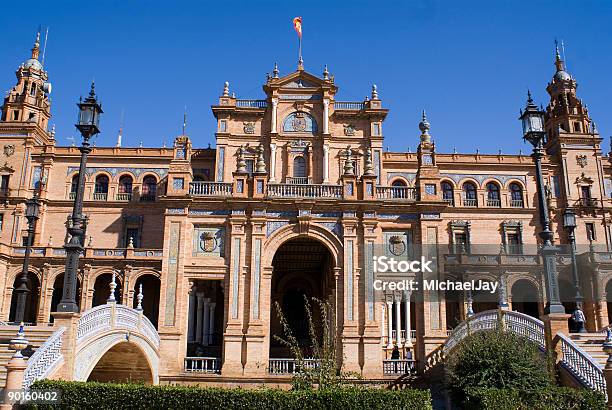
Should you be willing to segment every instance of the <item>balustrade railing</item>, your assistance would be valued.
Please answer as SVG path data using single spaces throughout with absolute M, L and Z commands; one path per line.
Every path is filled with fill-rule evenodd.
M 190 183 L 189 192 L 190 195 L 199 196 L 232 196 L 233 183 L 211 182 L 202 182 L 198 181 Z
M 266 108 L 267 106 L 267 101 L 265 100 L 236 100 L 236 107 L 257 108 Z
M 498 199 L 487 199 L 487 206 L 490 207 L 500 207 L 501 205 L 501 201 Z
M 383 373 L 386 375 L 397 375 L 410 374 L 416 371 L 416 361 L 411 359 L 392 359 L 390 360 L 383 360 Z
M 298 373 L 301 369 L 297 360 L 289 358 L 270 358 L 269 361 L 268 373 L 273 374 L 293 374 Z M 304 370 L 310 370 L 318 368 L 319 364 L 319 359 L 303 359 L 302 363 Z
M 43 379 L 50 375 L 63 360 L 63 356 L 61 351 L 63 334 L 67 328 L 61 327 L 48 338 L 34 353 L 27 361 L 27 366 L 24 372 L 22 385 L 24 390 L 28 390 L 35 381 Z
M 132 193 L 117 193 L 116 196 L 116 201 L 130 201 L 132 197 Z
M 160 342 L 159 334 L 151 322 L 143 313 L 127 306 L 113 303 L 106 303 L 108 304 L 98 306 L 83 313 L 77 324 L 77 345 L 102 332 L 115 329 L 122 330 L 135 331 L 139 332 L 149 340 L 155 347 L 159 348 Z
M 221 367 L 221 359 L 216 357 L 184 357 L 184 372 L 203 373 L 220 373 Z
M 517 208 L 522 208 L 524 207 L 524 203 L 522 199 L 518 200 L 510 200 L 510 207 Z
M 363 102 L 351 102 L 335 101 L 334 104 L 334 109 L 337 110 L 361 110 L 365 107 L 365 103 Z
M 342 198 L 342 186 L 336 185 L 313 185 L 291 184 L 268 184 L 268 196 L 273 197 L 294 197 L 317 198 Z
M 463 206 L 466 207 L 476 207 L 477 205 L 477 199 L 472 199 L 464 198 L 462 199 L 463 203 Z
M 108 194 L 106 193 L 93 193 L 93 200 L 96 201 L 107 201 Z
M 378 186 L 380 187 L 376 187 L 376 197 L 379 199 L 386 199 L 409 200 L 416 200 L 416 188 L 410 187 L 393 187 L 395 186 L 387 187 L 382 187 Z
M 561 357 L 557 357 L 561 365 L 583 384 L 593 390 L 606 394 L 606 382 L 602 370 L 597 363 L 589 354 L 578 347 L 572 340 L 562 333 L 558 333 L 552 341 L 556 351 L 561 353 Z
M 475 315 L 458 325 L 451 333 L 444 345 L 444 355 L 450 351 L 464 338 L 472 333 L 484 330 L 490 330 L 497 329 L 500 323 L 501 323 L 505 330 L 514 332 L 538 344 L 543 351 L 545 347 L 544 334 L 544 326 L 542 321 L 520 312 L 508 311 L 488 310 Z

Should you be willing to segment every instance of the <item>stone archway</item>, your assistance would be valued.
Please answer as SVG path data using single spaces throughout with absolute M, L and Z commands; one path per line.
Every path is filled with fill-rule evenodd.
M 530 280 L 524 279 L 517 279 L 511 287 L 512 310 L 515 311 L 526 314 L 539 319 L 540 315 L 540 298 L 538 289 Z
M 51 300 L 51 305 L 50 312 L 56 312 L 63 295 L 64 277 L 64 272 L 55 277 L 53 284 L 53 290 Z M 80 308 L 81 300 L 81 294 L 82 290 L 81 285 L 81 280 L 77 277 L 76 302 Z M 49 317 L 49 321 L 51 324 L 54 320 L 53 314 Z
M 96 364 L 89 375 L 86 381 L 107 382 L 121 383 L 128 382 L 135 382 L 147 384 L 153 384 L 153 373 L 145 355 L 142 351 L 136 344 L 124 341 L 116 344 L 107 351 Z
M 137 278 L 133 290 L 133 308 L 136 308 L 138 303 L 137 296 L 139 292 L 140 285 L 142 285 L 143 295 L 142 306 L 144 315 L 149 319 L 156 328 L 158 327 L 159 305 L 161 281 L 157 276 L 150 274 L 145 274 Z
M 24 323 L 36 323 L 39 306 L 40 294 L 40 282 L 37 275 L 30 271 L 27 277 L 27 286 L 29 291 L 26 297 L 24 317 Z M 9 322 L 13 322 L 16 314 L 17 296 L 15 290 L 19 284 L 20 273 L 18 273 L 15 278 L 13 285 L 13 290 L 11 300 L 9 315 Z
M 112 273 L 105 273 L 97 276 L 94 283 L 93 290 L 92 308 L 98 306 L 102 305 L 106 303 L 109 297 L 110 293 L 110 284 L 112 280 Z M 115 282 L 116 282 L 115 297 L 116 303 L 121 303 L 122 299 L 122 281 L 119 276 L 116 276 Z
M 305 236 L 300 236 L 284 242 L 275 252 L 272 262 L 273 269 L 272 274 L 270 314 L 270 358 L 292 358 L 291 352 L 275 339 L 274 335 L 284 336 L 275 305 L 278 303 L 293 333 L 301 347 L 306 358 L 312 354 L 308 350 L 311 344 L 308 329 L 308 323 L 304 306 L 304 296 L 312 303 L 312 297 L 328 302 L 333 306 L 335 305 L 336 287 L 333 271 L 335 266 L 333 256 L 328 248 L 321 241 Z M 319 308 L 312 306 L 312 312 L 315 328 L 320 329 L 321 320 Z
M 149 341 L 138 333 L 132 333 L 121 330 L 117 330 L 97 337 L 87 342 L 82 347 L 77 344 L 75 362 L 74 381 L 124 381 L 128 380 L 137 381 L 153 384 L 159 384 L 159 354 L 156 348 L 151 345 Z

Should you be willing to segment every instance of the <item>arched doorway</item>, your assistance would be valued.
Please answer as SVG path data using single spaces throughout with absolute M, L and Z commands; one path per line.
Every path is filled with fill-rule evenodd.
M 534 284 L 528 280 L 524 279 L 519 279 L 512 285 L 511 292 L 512 310 L 526 314 L 535 318 L 539 318 L 539 304 L 540 299 L 538 290 Z
M 121 383 L 130 382 L 134 382 L 148 384 L 153 384 L 153 376 L 152 371 L 145 355 L 142 351 L 136 344 L 128 342 L 122 342 L 115 345 L 106 352 L 100 359 L 93 369 L 86 381 L 107 382 Z
M 110 284 L 112 280 L 112 273 L 105 273 L 97 277 L 94 284 L 94 291 L 92 303 L 92 308 L 100 305 L 106 304 L 110 294 Z M 122 291 L 121 293 L 122 286 L 119 277 L 116 277 L 115 281 L 117 285 L 115 291 L 115 299 L 117 303 L 121 303 L 122 299 Z
M 56 312 L 63 295 L 64 273 L 60 273 L 56 278 L 54 282 L 51 303 L 51 308 L 50 312 Z M 81 281 L 77 278 L 76 303 L 80 308 L 81 294 Z M 50 323 L 55 320 L 52 314 L 49 319 Z
M 153 275 L 143 275 L 137 279 L 134 287 L 133 308 L 137 308 L 138 301 L 137 296 L 139 292 L 140 285 L 142 284 L 142 288 L 143 298 L 142 303 L 143 313 L 157 329 L 158 323 L 160 291 L 160 279 Z
M 285 337 L 276 310 L 277 302 L 302 350 L 305 357 L 311 356 L 310 348 L 311 342 L 308 327 L 308 320 L 304 305 L 304 297 L 309 298 L 315 329 L 322 329 L 320 309 L 312 300 L 313 297 L 330 303 L 333 307 L 335 303 L 335 285 L 333 273 L 333 258 L 327 247 L 317 240 L 306 238 L 297 238 L 284 243 L 277 251 L 272 261 L 273 269 L 272 282 L 270 328 L 270 358 L 289 358 L 293 356 L 288 348 L 282 345 L 274 336 Z
M 29 291 L 26 297 L 25 305 L 24 320 L 25 323 L 36 323 L 39 304 L 40 283 L 36 274 L 28 272 L 27 287 Z M 17 297 L 15 290 L 19 284 L 19 277 L 21 273 L 18 273 L 14 281 L 9 316 L 9 322 L 14 322 L 16 313 Z

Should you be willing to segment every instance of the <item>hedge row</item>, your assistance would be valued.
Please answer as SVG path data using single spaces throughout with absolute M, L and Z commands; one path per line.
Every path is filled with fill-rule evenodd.
M 88 383 L 44 380 L 35 383 L 31 389 L 37 390 L 50 389 L 58 389 L 62 391 L 61 404 L 30 406 L 39 409 L 52 409 L 56 408 L 85 410 L 126 409 L 263 409 L 348 409 L 352 410 L 365 409 L 432 409 L 430 393 L 426 390 L 407 389 L 399 391 L 369 388 L 342 388 L 323 390 L 288 391 L 277 389 L 206 388 L 183 386 L 152 386 L 133 384 Z
M 488 388 L 474 388 L 465 390 L 465 406 L 466 410 L 472 409 L 487 410 L 564 410 L 568 409 L 589 410 L 606 409 L 605 397 L 600 393 L 585 389 L 577 389 L 565 387 L 554 387 L 536 390 L 523 390 Z

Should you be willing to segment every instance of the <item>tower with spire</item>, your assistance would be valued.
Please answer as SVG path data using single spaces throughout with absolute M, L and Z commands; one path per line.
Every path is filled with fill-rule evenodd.
M 30 58 L 20 65 L 16 72 L 17 84 L 10 90 L 6 94 L 2 108 L 1 118 L 2 122 L 24 125 L 25 124 L 36 126 L 42 134 L 47 134 L 48 123 L 51 116 L 50 109 L 50 99 L 51 85 L 48 81 L 47 73 L 39 60 L 40 50 L 40 31 L 36 34 L 36 39 L 32 49 Z
M 567 70 L 559 49 L 557 42 L 555 42 L 555 72 L 546 89 L 550 96 L 550 100 L 545 111 L 545 129 L 548 136 L 545 147 L 554 168 L 549 169 L 550 175 L 551 195 L 561 200 L 560 206 L 575 207 L 578 214 L 595 212 L 593 205 L 597 204 L 597 200 L 604 197 L 605 193 L 599 178 L 592 178 L 588 175 L 599 175 L 598 165 L 602 159 L 601 144 L 602 140 L 588 112 L 586 105 L 577 95 L 577 81 Z
M 556 71 L 551 81 L 546 88 L 550 97 L 550 101 L 546 110 L 546 128 L 549 139 L 562 138 L 574 135 L 581 136 L 592 135 L 593 126 L 585 104 L 578 98 L 576 93 L 577 87 L 577 82 L 566 70 L 565 63 L 560 54 L 557 42 L 555 45 L 555 63 Z

